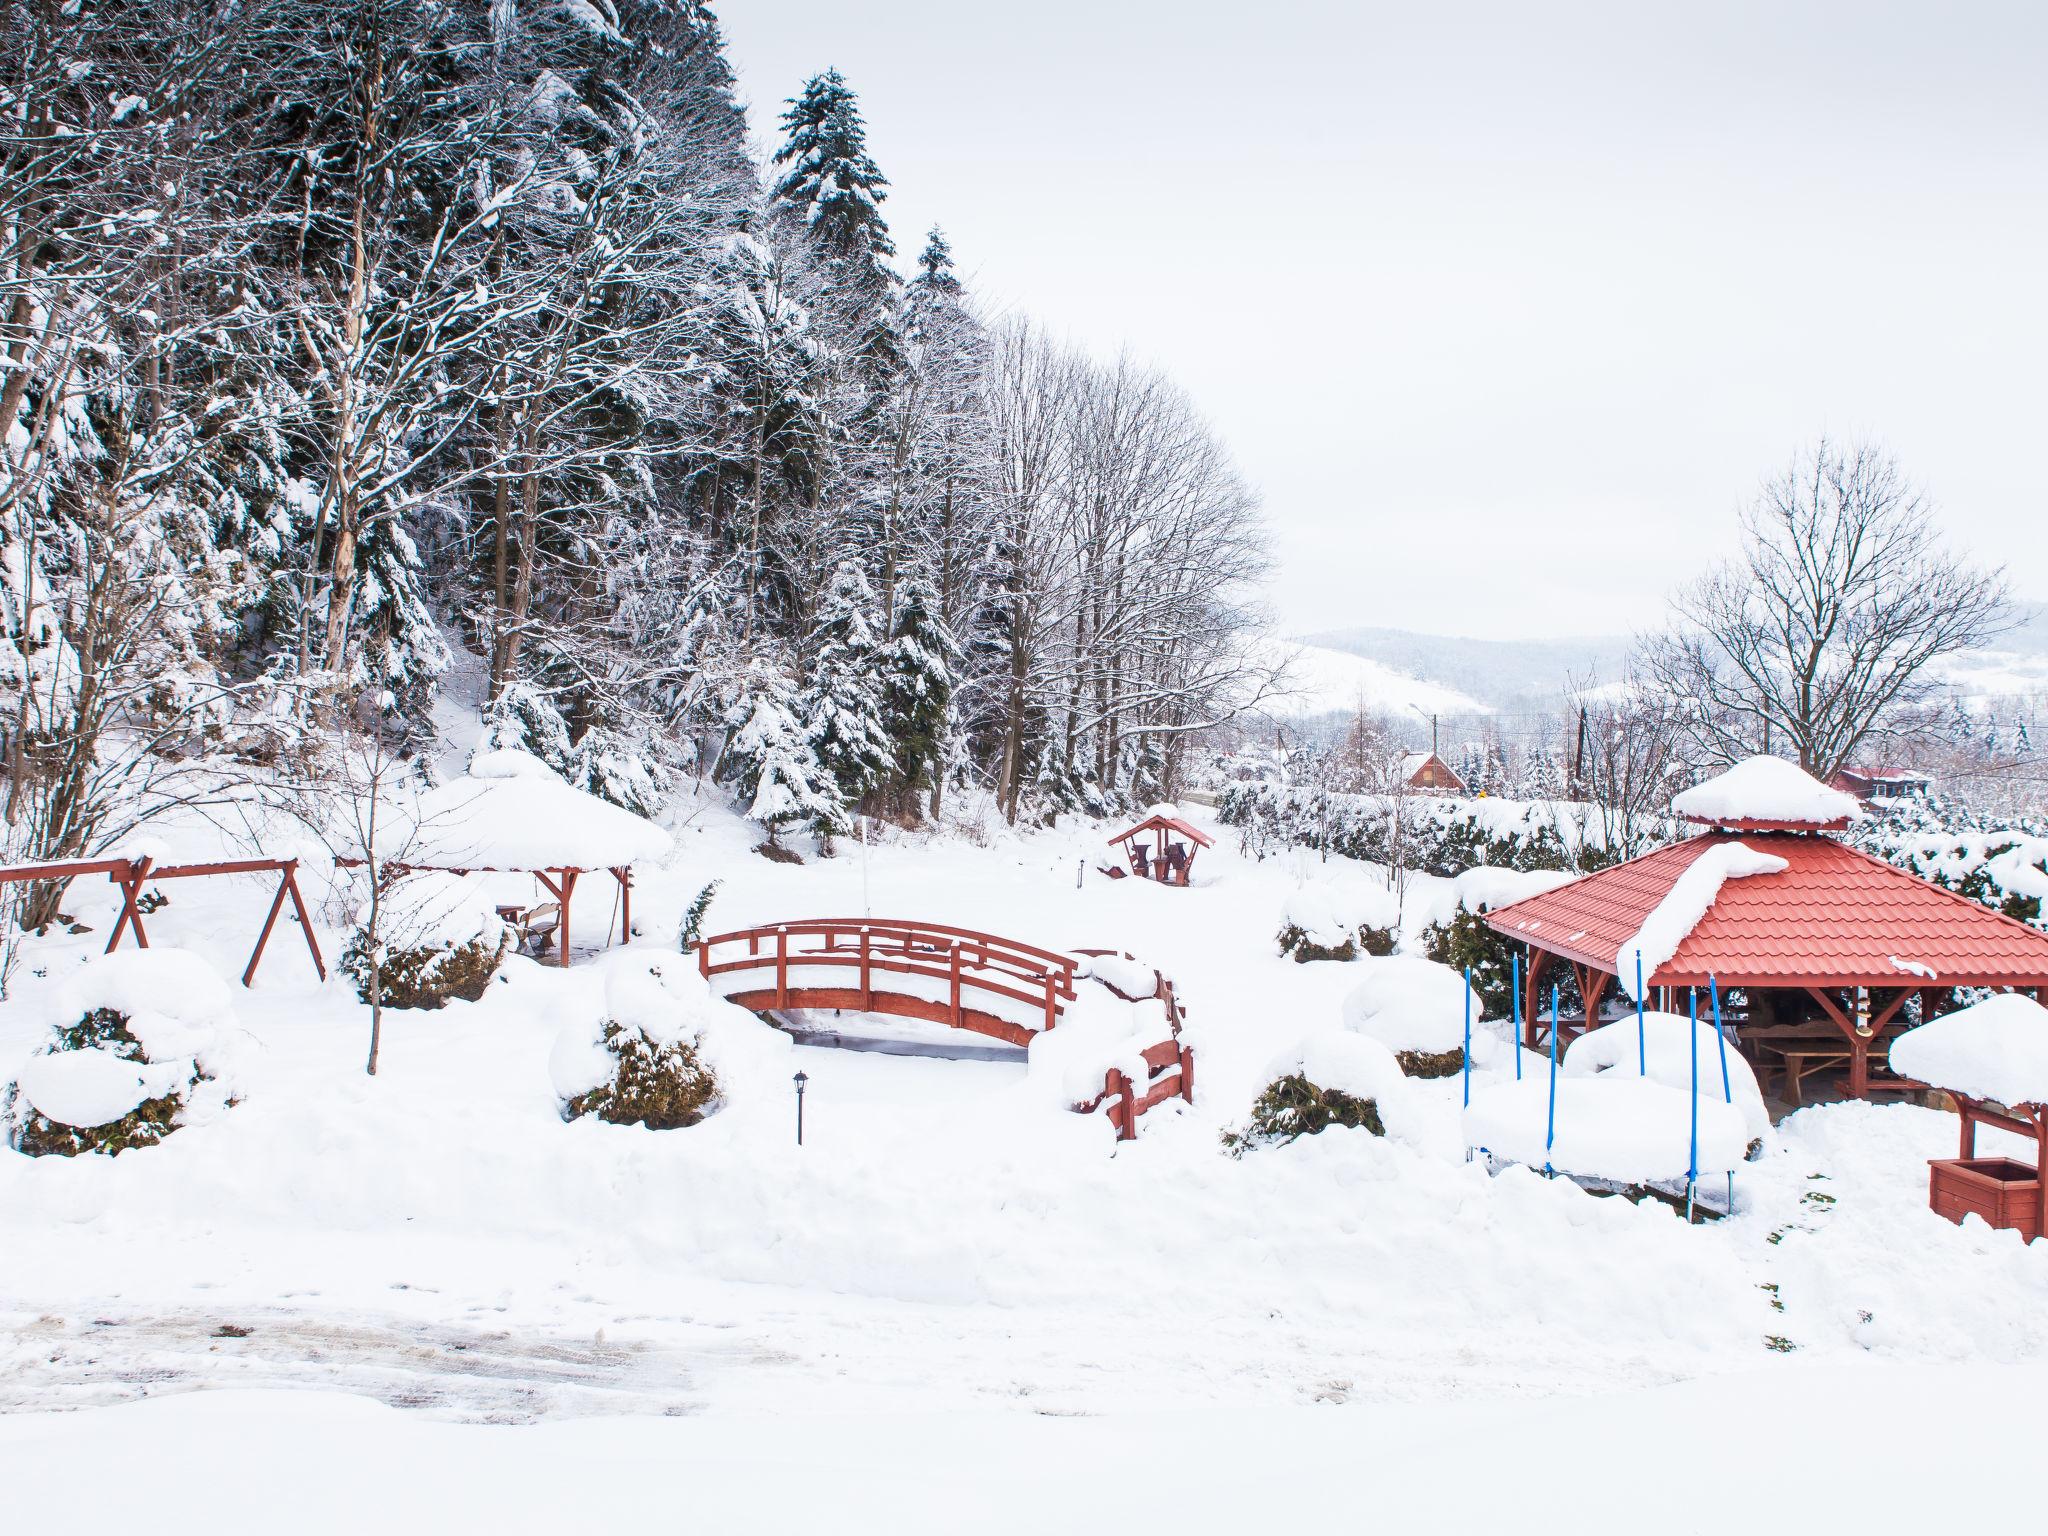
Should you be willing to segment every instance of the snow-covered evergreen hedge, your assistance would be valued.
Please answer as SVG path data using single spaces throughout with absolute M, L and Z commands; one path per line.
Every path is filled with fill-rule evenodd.
M 1404 868 L 1448 878 L 1481 864 L 1526 871 L 1595 867 L 1604 861 L 1582 836 L 1580 808 L 1568 802 L 1485 799 L 1459 800 L 1417 796 L 1401 798 L 1334 793 L 1311 786 L 1245 781 L 1226 787 L 1219 801 L 1219 819 L 1239 829 L 1248 851 L 1258 851 L 1274 843 L 1293 844 L 1380 864 L 1394 863 L 1397 845 Z

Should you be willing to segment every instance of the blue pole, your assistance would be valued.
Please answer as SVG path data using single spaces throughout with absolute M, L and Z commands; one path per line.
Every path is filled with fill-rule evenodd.
M 1462 1075 L 1463 1079 L 1463 1104 L 1469 1108 L 1470 1096 L 1472 1001 L 1471 974 L 1469 964 L 1465 969 L 1464 1027 L 1464 1041 Z
M 1556 1094 L 1558 1059 L 1557 1041 L 1558 1035 L 1558 987 L 1554 984 L 1552 989 L 1549 1052 L 1549 1074 L 1545 1174 L 1553 1172 L 1550 1155 L 1554 1142 Z
M 1639 1075 L 1647 1077 L 1647 1065 L 1644 1020 L 1642 958 L 1640 948 L 1635 955 L 1636 975 L 1635 997 L 1638 1026 L 1639 1048 Z
M 1523 1049 L 1522 992 L 1520 981 L 1520 961 L 1519 952 L 1511 952 L 1513 1000 L 1513 1051 L 1517 1081 L 1521 1079 L 1523 1071 L 1522 1055 Z
M 1688 1205 L 1697 1179 L 1698 1137 L 1698 1071 L 1697 1048 L 1697 1001 L 1695 988 L 1688 988 L 1688 995 L 1692 1026 L 1689 1032 L 1691 1067 L 1691 1113 L 1688 1182 Z
M 1720 1060 L 1725 1102 L 1732 1104 L 1732 1085 L 1727 1058 L 1726 1040 L 1723 1026 L 1716 978 L 1710 975 L 1710 995 Z

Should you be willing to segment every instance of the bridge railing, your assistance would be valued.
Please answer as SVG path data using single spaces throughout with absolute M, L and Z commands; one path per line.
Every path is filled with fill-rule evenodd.
M 895 978 L 915 977 L 939 984 L 947 1022 L 958 1028 L 979 1000 L 998 998 L 1028 1005 L 1042 1020 L 1038 1028 L 1052 1028 L 1066 1002 L 1075 998 L 1075 958 L 969 929 L 940 924 L 896 920 L 832 918 L 781 922 L 715 935 L 700 941 L 698 967 L 707 980 L 739 972 L 760 972 L 772 977 L 772 985 L 738 989 L 749 996 L 772 991 L 773 1001 L 761 1005 L 778 1008 L 805 1006 L 801 993 L 820 990 L 820 981 L 844 980 L 850 970 L 858 985 L 824 990 L 858 993 L 860 1011 L 874 1011 L 875 994 L 899 991 Z

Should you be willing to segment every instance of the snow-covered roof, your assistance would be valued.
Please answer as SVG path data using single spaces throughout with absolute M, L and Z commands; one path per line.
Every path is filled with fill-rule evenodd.
M 1727 879 L 1785 872 L 1789 861 L 1775 854 L 1760 852 L 1737 840 L 1712 845 L 1682 871 L 1634 934 L 1619 946 L 1613 968 L 1623 991 L 1634 997 L 1638 972 L 1645 981 L 1656 974 L 1673 956 L 1714 905 Z
M 419 800 L 417 827 L 401 846 L 395 842 L 390 857 L 412 865 L 470 869 L 601 869 L 658 861 L 670 854 L 672 837 L 651 821 L 570 786 L 551 775 L 517 773 L 508 777 L 462 777 L 427 792 Z
M 1671 807 L 1677 815 L 1708 825 L 1736 827 L 1771 826 L 1798 828 L 1835 827 L 1855 819 L 1862 814 L 1856 797 L 1823 784 L 1790 761 L 1772 756 L 1754 756 L 1675 796 Z
M 2025 994 L 1999 994 L 1906 1032 L 1893 1042 L 1889 1058 L 1894 1070 L 1940 1088 L 2010 1106 L 2031 1103 L 2048 1104 L 2048 1010 Z

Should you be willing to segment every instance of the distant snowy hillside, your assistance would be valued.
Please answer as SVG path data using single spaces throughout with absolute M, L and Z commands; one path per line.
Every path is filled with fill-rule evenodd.
M 1291 637 L 1306 656 L 1302 676 L 1330 680 L 1340 692 L 1353 686 L 1345 670 L 1354 665 L 1401 688 L 1458 698 L 1461 702 L 1432 705 L 1398 696 L 1393 708 L 1409 702 L 1447 712 L 1513 711 L 1556 704 L 1575 682 L 1615 683 L 1622 675 L 1632 640 L 1620 635 L 1505 641 L 1434 635 L 1396 629 L 1366 627 Z M 1936 666 L 1942 681 L 1976 701 L 2048 693 L 2048 605 L 2018 604 L 2016 626 L 1989 647 L 1964 653 Z M 1348 696 L 1342 704 L 1292 708 L 1293 715 L 1352 706 Z M 1306 690 L 1321 699 L 1317 687 Z
M 1267 712 L 1287 719 L 1354 710 L 1362 704 L 1369 714 L 1404 715 L 1410 710 L 1447 715 L 1491 714 L 1494 707 L 1454 688 L 1411 675 L 1372 658 L 1314 645 L 1280 642 L 1275 645 L 1275 658 L 1288 661 L 1288 695 L 1269 702 Z

